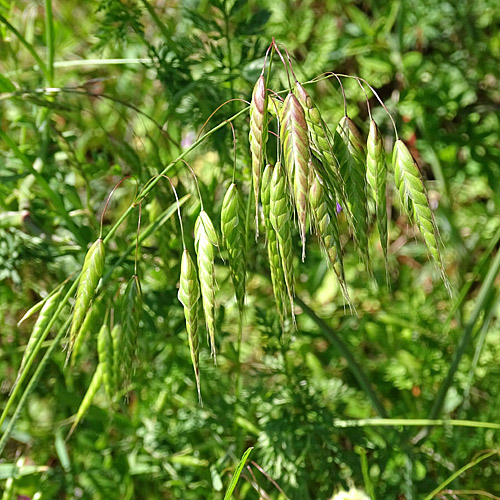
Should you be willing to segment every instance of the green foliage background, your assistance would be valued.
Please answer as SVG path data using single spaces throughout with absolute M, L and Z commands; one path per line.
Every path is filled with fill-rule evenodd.
M 324 328 L 337 333 L 363 367 L 390 418 L 427 418 L 461 341 L 470 334 L 441 412 L 433 417 L 497 422 L 500 409 L 498 301 L 498 279 L 480 294 L 500 241 L 500 10 L 495 0 L 451 2 L 433 0 L 292 2 L 193 0 L 176 2 L 127 0 L 53 1 L 54 45 L 49 44 L 42 2 L 0 0 L 0 18 L 14 26 L 49 67 L 47 76 L 4 22 L 0 23 L 0 403 L 6 402 L 34 321 L 15 326 L 25 311 L 80 268 L 87 248 L 96 238 L 106 196 L 121 178 L 132 175 L 118 187 L 104 218 L 104 233 L 128 206 L 135 192 L 188 145 L 215 108 L 229 99 L 249 99 L 272 37 L 289 49 L 299 81 L 307 81 L 326 71 L 359 75 L 374 86 L 395 118 L 400 134 L 420 163 L 443 243 L 444 262 L 456 294 L 450 299 L 420 239 L 394 202 L 391 212 L 388 288 L 385 283 L 384 262 L 375 237 L 370 241 L 374 276 L 368 276 L 351 242 L 346 244 L 346 275 L 359 316 L 348 314 L 333 276 L 311 236 L 306 263 L 299 266 L 297 293 L 327 324 L 322 329 L 299 307 L 297 331 L 283 338 L 274 305 L 264 245 L 250 245 L 247 302 L 241 357 L 241 390 L 237 398 L 237 314 L 226 267 L 218 259 L 218 364 L 214 367 L 202 332 L 201 366 L 204 407 L 198 404 L 181 308 L 176 298 L 182 247 L 177 219 L 171 218 L 141 246 L 139 264 L 145 301 L 131 391 L 111 414 L 102 390 L 85 418 L 68 442 L 63 441 L 97 364 L 96 337 L 105 311 L 134 272 L 133 254 L 115 268 L 101 298 L 94 304 L 92 328 L 74 369 L 64 368 L 65 352 L 59 348 L 27 406 L 0 461 L 0 489 L 14 476 L 14 495 L 43 498 L 219 499 L 244 449 L 255 446 L 251 459 L 277 482 L 289 499 L 327 499 L 338 489 L 359 486 L 378 498 L 421 499 L 481 450 L 499 447 L 498 430 L 444 426 L 431 429 L 425 439 L 415 440 L 419 427 L 341 427 L 335 421 L 379 416 Z M 206 210 L 218 225 L 223 194 L 232 175 L 232 129 L 224 127 L 187 158 L 198 176 Z M 500 462 L 494 457 L 459 476 L 448 488 L 500 493 Z M 286 498 L 254 465 L 243 472 L 235 498 L 265 498 Z M 324 81 L 308 87 L 328 123 L 336 124 L 344 112 L 337 84 Z M 175 180 L 179 195 L 192 194 L 182 210 L 186 233 L 191 235 L 199 207 L 193 176 L 178 163 Z M 248 118 L 236 120 L 237 178 L 249 189 Z M 143 228 L 176 200 L 165 180 L 142 205 Z M 121 226 L 106 255 L 108 269 L 136 238 L 137 212 Z M 367 136 L 368 118 L 365 98 L 355 81 L 345 81 L 350 114 Z M 389 119 L 373 97 L 369 100 L 390 151 L 394 138 Z M 209 124 L 219 123 L 243 107 L 235 100 L 219 110 Z M 271 88 L 287 88 L 283 70 L 274 72 Z M 48 93 L 32 91 L 44 87 L 64 89 Z

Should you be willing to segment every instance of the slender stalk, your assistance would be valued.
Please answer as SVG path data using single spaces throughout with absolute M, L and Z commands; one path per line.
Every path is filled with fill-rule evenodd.
M 442 490 L 450 483 L 464 472 L 472 468 L 484 460 L 489 458 L 494 455 L 498 455 L 498 451 L 495 450 L 487 452 L 484 452 L 473 460 L 458 470 L 443 482 L 428 495 L 423 500 L 431 500 Z
M 388 416 L 383 405 L 372 386 L 368 377 L 358 363 L 347 345 L 325 321 L 316 315 L 314 311 L 296 295 L 295 301 L 302 309 L 306 315 L 310 317 L 322 331 L 324 335 L 328 340 L 339 352 L 347 361 L 349 368 L 368 398 L 370 399 L 374 408 L 380 416 L 384 417 Z
M 45 0 L 45 31 L 46 35 L 47 55 L 47 71 L 48 75 L 47 80 L 49 86 L 54 86 L 54 57 L 55 53 L 54 40 L 55 39 L 54 32 L 53 16 L 52 5 L 52 0 Z
M 444 419 L 423 419 L 385 418 L 367 418 L 365 419 L 356 419 L 350 420 L 334 419 L 334 427 L 350 428 L 357 427 L 395 427 L 399 426 L 406 427 L 435 426 L 465 427 L 472 428 L 482 428 L 500 430 L 500 423 L 485 422 L 466 420 L 452 419 L 448 420 Z
M 460 340 L 451 365 L 448 371 L 447 375 L 440 388 L 437 395 L 433 406 L 429 414 L 429 419 L 434 419 L 441 413 L 446 396 L 453 382 L 454 376 L 457 370 L 462 357 L 468 346 L 480 316 L 490 295 L 495 292 L 494 282 L 500 270 L 500 250 L 498 250 L 479 292 L 475 307 L 467 324 Z

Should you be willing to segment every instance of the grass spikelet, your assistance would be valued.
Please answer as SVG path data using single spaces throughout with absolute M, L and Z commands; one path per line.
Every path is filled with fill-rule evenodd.
M 121 349 L 122 329 L 120 324 L 116 323 L 111 330 L 110 334 L 112 343 L 113 357 L 113 368 L 115 387 L 118 388 L 121 382 L 121 355 L 120 357 Z
M 287 314 L 286 303 L 287 293 L 285 279 L 282 267 L 278 241 L 276 232 L 273 227 L 270 218 L 271 183 L 274 169 L 271 165 L 267 165 L 264 170 L 262 175 L 261 196 L 266 232 L 267 240 L 268 259 L 269 261 L 271 278 L 275 300 L 282 328 Z
M 258 200 L 261 171 L 265 156 L 265 151 L 268 135 L 267 127 L 268 99 L 264 75 L 261 75 L 254 86 L 250 108 L 250 133 L 249 137 L 252 160 L 253 187 L 254 191 L 256 210 L 256 226 L 258 235 Z
M 322 118 L 319 110 L 306 90 L 299 82 L 295 82 L 295 93 L 304 110 L 310 138 L 310 146 L 313 153 L 321 162 L 321 170 L 318 172 L 325 186 L 330 193 L 335 193 L 336 201 L 342 204 L 345 203 L 343 192 L 342 180 L 340 176 L 338 162 L 334 155 L 332 147 L 332 142 L 330 138 L 330 133 L 326 124 Z
M 113 401 L 116 385 L 115 381 L 113 344 L 109 328 L 105 323 L 101 328 L 98 334 L 97 345 L 99 363 L 102 368 L 102 382 L 109 401 Z
M 394 154 L 393 159 L 395 180 L 396 186 L 400 196 L 401 202 L 409 218 L 415 222 L 424 240 L 428 250 L 439 269 L 444 283 L 449 293 L 451 294 L 451 288 L 442 261 L 438 244 L 438 234 L 433 215 L 430 207 L 420 171 L 418 166 L 410 152 L 402 140 L 397 140 L 394 147 Z
M 302 246 L 302 256 L 304 261 L 305 251 L 306 227 L 307 207 L 309 147 L 308 129 L 304 109 L 296 97 L 291 92 L 286 98 L 282 108 L 281 117 L 280 140 L 282 145 L 284 157 L 284 165 L 289 177 L 289 181 L 293 188 L 294 200 L 298 218 L 299 230 Z
M 245 226 L 245 209 L 237 186 L 233 182 L 230 186 L 224 198 L 221 213 L 221 225 L 224 241 L 229 254 L 229 262 L 236 298 L 240 311 L 243 311 L 245 291 L 246 269 L 245 251 L 246 247 Z
M 345 116 L 341 119 L 334 137 L 334 149 L 339 162 L 341 175 L 344 183 L 349 210 L 352 220 L 352 227 L 355 239 L 366 263 L 368 263 L 368 228 L 367 205 L 366 174 L 366 159 L 361 136 L 357 128 L 350 118 Z
M 325 191 L 321 183 L 321 179 L 311 167 L 312 172 L 311 177 L 309 201 L 315 229 L 321 245 L 327 257 L 329 262 L 337 277 L 343 295 L 348 304 L 352 307 L 352 304 L 348 292 L 343 268 L 342 251 L 339 233 L 339 229 L 335 213 L 331 214 L 329 208 Z
M 215 279 L 214 256 L 214 244 L 208 235 L 206 229 L 207 225 L 204 223 L 201 215 L 202 211 L 197 219 L 195 226 L 195 247 L 196 251 L 200 282 L 200 287 L 205 321 L 210 341 L 211 353 L 215 363 L 216 361 L 215 334 Z
M 93 400 L 99 389 L 102 383 L 103 373 L 102 365 L 98 364 L 88 388 L 86 393 L 82 401 L 78 410 L 74 421 L 70 430 L 68 434 L 67 439 L 71 436 L 78 425 L 87 412 L 91 405 Z
M 178 299 L 184 308 L 185 319 L 191 358 L 194 370 L 197 388 L 200 403 L 202 405 L 200 379 L 199 356 L 198 321 L 198 302 L 200 295 L 200 289 L 195 265 L 187 249 L 184 249 L 181 261 L 181 269 L 178 296 Z
M 57 292 L 49 296 L 44 302 L 39 315 L 33 327 L 33 329 L 22 358 L 21 364 L 13 388 L 18 382 L 21 374 L 31 353 L 32 353 L 37 342 L 44 331 L 58 305 L 60 296 L 60 291 Z
M 387 262 L 388 227 L 386 201 L 386 190 L 387 168 L 382 138 L 378 128 L 374 120 L 370 121 L 370 129 L 367 141 L 367 180 L 372 192 L 375 203 L 377 225 L 382 248 L 386 262 Z
M 218 247 L 218 239 L 216 231 L 214 226 L 210 218 L 207 213 L 203 210 L 201 210 L 199 216 L 200 221 L 202 224 L 207 237 L 210 243 L 214 246 Z
M 126 382 L 130 381 L 130 375 L 132 372 L 133 359 L 135 355 L 137 344 L 137 340 L 140 318 L 142 314 L 142 291 L 138 275 L 133 275 L 129 281 L 126 288 L 121 302 L 120 317 L 120 322 L 121 326 L 119 351 L 114 351 L 119 357 L 120 368 Z
M 67 360 L 71 355 L 75 341 L 87 314 L 99 281 L 102 275 L 104 267 L 105 253 L 103 241 L 100 237 L 90 248 L 86 255 L 78 285 L 70 333 L 70 339 Z
M 275 166 L 271 181 L 270 194 L 270 220 L 274 230 L 276 231 L 281 259 L 281 265 L 283 272 L 287 291 L 291 307 L 292 318 L 294 318 L 294 308 L 293 304 L 294 288 L 293 263 L 293 250 L 291 228 L 292 224 L 289 199 L 286 188 L 286 175 L 281 163 L 277 162 Z

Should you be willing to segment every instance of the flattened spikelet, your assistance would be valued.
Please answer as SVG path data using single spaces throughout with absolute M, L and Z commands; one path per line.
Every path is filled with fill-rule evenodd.
M 287 314 L 286 303 L 287 295 L 285 279 L 281 263 L 281 257 L 276 232 L 273 227 L 270 218 L 271 181 L 274 169 L 271 165 L 267 165 L 264 170 L 262 177 L 261 196 L 266 232 L 267 240 L 268 257 L 270 268 L 271 278 L 275 300 L 282 328 Z
M 139 277 L 135 274 L 128 283 L 121 301 L 120 316 L 120 322 L 121 328 L 119 354 L 115 351 L 119 358 L 120 369 L 127 383 L 130 379 L 133 367 L 133 360 L 136 352 L 139 324 L 142 313 L 142 292 Z
M 310 169 L 314 172 L 311 176 L 310 197 L 309 197 L 312 216 L 316 233 L 317 233 L 320 243 L 339 282 L 340 287 L 346 301 L 351 305 L 351 301 L 347 289 L 344 273 L 342 257 L 342 251 L 337 220 L 335 214 L 332 215 L 327 202 L 327 198 L 319 176 L 315 173 L 313 168 Z
M 214 256 L 214 245 L 210 240 L 206 230 L 206 224 L 202 223 L 201 212 L 195 224 L 195 246 L 199 271 L 201 295 L 206 327 L 209 335 L 212 356 L 216 362 L 215 336 L 215 279 Z
M 21 364 L 14 385 L 16 385 L 29 357 L 34 350 L 36 345 L 39 341 L 42 342 L 44 340 L 40 340 L 41 336 L 52 317 L 54 312 L 56 309 L 59 302 L 60 292 L 58 291 L 48 297 L 45 301 L 38 317 L 35 323 L 30 337 L 22 358 Z
M 265 156 L 265 150 L 268 136 L 267 125 L 268 99 L 265 82 L 265 77 L 261 75 L 254 86 L 250 108 L 250 133 L 249 137 L 252 160 L 252 166 L 253 182 L 256 210 L 256 229 L 258 235 L 258 199 L 261 171 Z
M 286 98 L 281 112 L 280 135 L 280 139 L 283 151 L 285 168 L 294 194 L 294 200 L 298 218 L 299 228 L 303 251 L 303 260 L 305 253 L 306 223 L 307 211 L 307 194 L 309 151 L 309 144 L 308 129 L 304 111 L 296 96 L 290 93 Z
M 430 208 L 420 171 L 414 159 L 403 141 L 397 140 L 394 147 L 394 155 L 393 159 L 395 180 L 396 186 L 400 196 L 401 202 L 410 220 L 414 220 L 424 240 L 428 250 L 439 269 L 444 283 L 450 294 L 451 292 L 450 285 L 442 262 L 438 244 L 437 229 L 432 212 Z
M 382 138 L 378 128 L 374 120 L 370 121 L 370 129 L 367 141 L 367 180 L 372 192 L 373 198 L 375 202 L 376 217 L 380 240 L 385 259 L 387 260 L 387 246 L 388 238 L 386 198 L 386 188 L 387 168 Z
M 112 339 L 109 328 L 105 323 L 101 328 L 98 334 L 97 346 L 99 362 L 102 370 L 102 382 L 109 401 L 113 401 L 116 385 L 114 367 L 115 366 Z
M 295 93 L 304 110 L 310 138 L 310 146 L 313 153 L 321 162 L 321 169 L 317 170 L 325 186 L 334 199 L 340 203 L 345 204 L 342 181 L 340 175 L 338 162 L 333 153 L 333 146 L 328 128 L 322 118 L 319 110 L 306 90 L 300 83 L 295 82 Z
M 286 177 L 284 169 L 278 161 L 275 166 L 271 181 L 270 193 L 270 220 L 274 230 L 276 231 L 281 259 L 281 263 L 291 308 L 292 318 L 294 318 L 294 308 L 293 304 L 294 288 L 293 261 L 293 251 L 291 227 L 292 225 L 289 200 L 286 189 Z
M 178 296 L 178 299 L 184 307 L 184 312 L 191 358 L 195 375 L 198 394 L 200 403 L 202 402 L 201 395 L 200 379 L 199 356 L 198 321 L 198 303 L 200 295 L 200 289 L 195 265 L 187 249 L 184 249 L 181 261 L 181 269 Z
M 70 357 L 77 336 L 87 314 L 99 281 L 102 275 L 104 267 L 105 253 L 103 241 L 100 237 L 90 248 L 86 255 L 78 285 L 70 333 L 70 341 L 68 351 L 68 358 Z
M 352 229 L 359 248 L 366 262 L 368 262 L 368 229 L 367 206 L 366 173 L 366 159 L 361 137 L 357 128 L 350 118 L 345 115 L 340 122 L 334 137 L 334 150 L 339 161 L 340 169 L 345 188 L 349 211 L 352 218 Z
M 68 437 L 72 435 L 73 432 L 79 423 L 85 415 L 90 407 L 94 398 L 98 391 L 102 383 L 103 371 L 102 366 L 98 364 L 88 388 L 86 393 L 81 403 L 76 415 L 75 419 L 69 432 Z
M 121 386 L 122 381 L 121 372 L 121 347 L 122 331 L 120 323 L 116 323 L 111 330 L 110 337 L 111 335 L 113 354 L 113 369 L 115 385 L 117 388 Z
M 243 310 L 245 291 L 246 269 L 246 261 L 245 257 L 246 249 L 245 224 L 245 211 L 241 197 L 237 186 L 233 182 L 230 186 L 224 198 L 221 213 L 221 228 L 224 241 L 229 254 L 229 262 L 233 284 L 235 290 L 236 298 L 240 311 Z

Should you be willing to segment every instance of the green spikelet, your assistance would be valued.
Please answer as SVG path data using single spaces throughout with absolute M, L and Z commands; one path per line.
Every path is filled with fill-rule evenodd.
M 99 389 L 102 383 L 103 372 L 102 365 L 98 364 L 88 388 L 86 393 L 81 403 L 71 428 L 68 435 L 68 439 L 71 436 L 75 429 L 78 425 L 87 412 L 91 405 L 93 400 Z
M 309 176 L 309 158 L 310 160 L 308 130 L 304 110 L 295 95 L 290 93 L 286 98 L 281 112 L 280 135 L 280 139 L 283 151 L 285 168 L 288 174 L 289 182 L 293 189 L 295 207 L 297 212 L 299 231 L 302 244 L 302 260 L 304 260 L 305 254 L 306 227 L 307 209 L 308 182 Z
M 214 243 L 210 239 L 206 230 L 207 223 L 204 224 L 200 213 L 195 225 L 195 246 L 199 271 L 201 295 L 205 321 L 210 341 L 211 353 L 215 363 L 216 361 L 215 336 L 215 279 L 214 256 Z
M 334 137 L 334 149 L 339 162 L 341 175 L 344 183 L 349 210 L 352 220 L 352 229 L 359 248 L 367 264 L 368 262 L 368 228 L 367 205 L 366 174 L 366 159 L 361 136 L 357 128 L 350 118 L 345 115 L 340 122 Z
M 442 261 L 438 244 L 437 230 L 432 212 L 430 208 L 420 171 L 414 159 L 405 144 L 401 140 L 397 140 L 394 147 L 393 162 L 394 166 L 395 184 L 400 196 L 401 202 L 410 220 L 414 220 L 424 240 L 428 250 L 439 269 L 444 283 L 450 294 L 451 288 Z
M 281 259 L 281 265 L 283 272 L 291 308 L 292 318 L 294 318 L 294 308 L 293 304 L 294 288 L 293 263 L 293 251 L 291 227 L 292 225 L 289 199 L 286 188 L 286 177 L 284 169 L 278 161 L 275 166 L 271 181 L 270 194 L 270 220 L 274 230 L 276 231 Z
M 233 284 L 235 291 L 236 298 L 240 311 L 243 311 L 245 291 L 246 269 L 245 248 L 246 250 L 245 223 L 245 209 L 237 186 L 233 182 L 230 186 L 224 198 L 221 213 L 221 228 L 224 241 L 229 254 L 229 262 Z
M 130 377 L 133 370 L 133 362 L 137 346 L 137 341 L 139 324 L 142 313 L 142 291 L 138 275 L 133 275 L 128 283 L 121 301 L 120 316 L 120 326 L 121 324 L 120 334 L 119 351 L 115 351 L 119 360 L 120 369 L 123 375 L 123 379 L 127 384 L 130 380 Z
M 78 286 L 70 332 L 70 341 L 68 351 L 68 360 L 71 355 L 75 341 L 87 314 L 96 289 L 103 272 L 104 267 L 105 253 L 103 241 L 100 237 L 90 248 L 85 258 Z
M 315 229 L 321 245 L 338 280 L 340 288 L 347 303 L 352 307 L 352 303 L 348 293 L 344 272 L 342 256 L 342 251 L 339 233 L 339 229 L 335 212 L 332 215 L 320 177 L 314 172 L 311 176 L 310 197 L 309 197 L 312 216 Z
M 60 291 L 58 291 L 51 295 L 44 301 L 43 306 L 35 323 L 30 337 L 22 358 L 21 364 L 14 384 L 12 390 L 17 384 L 28 359 L 39 341 L 43 343 L 42 335 L 45 329 L 52 317 L 54 312 L 56 309 L 59 302 L 60 295 Z
M 184 308 L 185 319 L 191 358 L 194 370 L 197 388 L 200 404 L 202 403 L 201 394 L 200 378 L 199 357 L 198 320 L 198 303 L 200 295 L 200 289 L 195 265 L 187 249 L 184 249 L 181 261 L 181 269 L 178 296 L 178 299 Z
M 116 388 L 121 387 L 122 383 L 121 370 L 121 354 L 122 331 L 120 323 L 116 323 L 111 330 L 110 336 L 112 341 L 113 359 L 113 370 Z
M 271 183 L 274 169 L 271 165 L 267 165 L 264 170 L 262 177 L 261 196 L 266 232 L 267 240 L 268 258 L 270 266 L 270 270 L 274 296 L 282 327 L 283 327 L 287 313 L 286 304 L 287 295 L 285 278 L 281 264 L 281 259 L 276 231 L 274 229 L 271 222 L 270 215 Z
M 340 175 L 338 162 L 333 153 L 333 145 L 330 139 L 330 133 L 326 124 L 323 120 L 319 110 L 306 90 L 300 83 L 295 82 L 295 93 L 304 110 L 309 133 L 311 150 L 320 162 L 318 173 L 328 192 L 335 195 L 331 197 L 344 206 L 345 204 L 342 181 Z
M 373 198 L 375 202 L 376 217 L 380 240 L 385 259 L 387 262 L 388 227 L 386 201 L 386 188 L 387 168 L 382 138 L 378 128 L 374 120 L 370 121 L 370 129 L 367 141 L 367 180 L 372 192 Z
M 252 161 L 253 187 L 254 191 L 256 210 L 256 230 L 258 236 L 258 200 L 261 171 L 265 156 L 265 152 L 268 135 L 267 125 L 268 99 L 265 82 L 265 77 L 261 75 L 254 86 L 250 108 L 250 133 L 249 138 Z
M 114 364 L 114 357 L 112 339 L 109 328 L 106 324 L 103 324 L 98 334 L 97 345 L 99 363 L 102 370 L 102 382 L 109 401 L 112 401 L 114 397 L 116 385 L 115 381 Z

